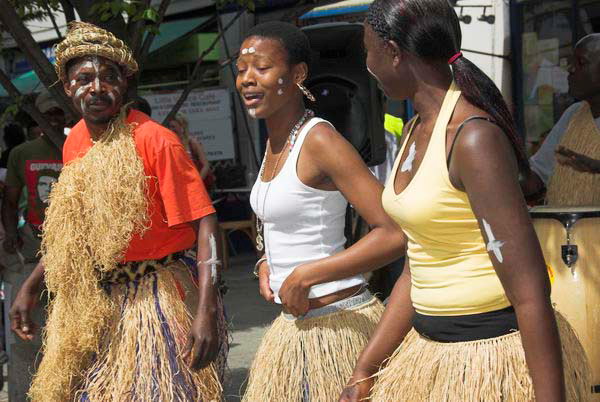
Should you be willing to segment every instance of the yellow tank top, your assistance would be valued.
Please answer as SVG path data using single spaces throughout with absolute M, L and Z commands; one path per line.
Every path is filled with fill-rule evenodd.
M 382 196 L 383 208 L 401 227 L 408 238 L 408 255 L 412 280 L 411 297 L 414 308 L 418 313 L 426 315 L 445 316 L 475 314 L 502 309 L 510 305 L 487 252 L 486 245 L 466 193 L 458 190 L 451 184 L 446 163 L 446 136 L 447 126 L 461 93 L 453 82 L 446 95 L 421 164 L 406 188 L 399 194 L 395 194 L 394 181 L 401 157 L 412 132 L 412 126 L 396 160 Z

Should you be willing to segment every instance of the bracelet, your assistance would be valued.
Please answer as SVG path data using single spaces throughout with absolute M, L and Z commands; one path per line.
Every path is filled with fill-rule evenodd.
M 258 271 L 260 266 L 263 262 L 267 261 L 267 257 L 261 257 L 256 263 L 254 267 L 253 272 L 254 276 L 258 278 L 259 276 L 259 275 Z

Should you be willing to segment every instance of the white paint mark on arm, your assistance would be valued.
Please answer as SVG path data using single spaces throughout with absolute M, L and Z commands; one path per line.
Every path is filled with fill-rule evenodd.
M 211 279 L 213 285 L 216 285 L 218 277 L 217 266 L 221 265 L 221 261 L 218 259 L 217 246 L 215 235 L 211 233 L 209 236 L 210 257 L 208 260 L 199 262 L 199 264 L 205 265 L 210 267 Z
M 504 241 L 496 240 L 491 228 L 490 224 L 483 218 L 482 221 L 488 242 L 487 245 L 487 251 L 491 251 L 499 262 L 502 263 L 503 261 L 503 256 L 500 249 L 504 246 Z
M 401 172 L 411 171 L 412 170 L 412 166 L 416 155 L 416 144 L 413 142 L 409 149 L 409 153 L 406 159 L 402 165 L 401 168 Z

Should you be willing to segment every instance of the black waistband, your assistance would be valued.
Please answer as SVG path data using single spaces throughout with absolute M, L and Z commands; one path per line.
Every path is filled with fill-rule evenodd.
M 512 332 L 518 331 L 518 327 L 516 315 L 513 306 L 504 309 L 478 314 L 455 316 L 432 316 L 415 313 L 413 320 L 414 329 L 421 335 L 434 341 L 441 342 L 462 342 L 493 338 L 508 334 Z

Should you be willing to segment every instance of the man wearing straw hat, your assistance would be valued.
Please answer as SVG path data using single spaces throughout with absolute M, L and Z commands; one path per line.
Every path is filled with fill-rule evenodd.
M 11 327 L 22 339 L 33 339 L 35 328 L 29 317 L 44 281 L 51 295 L 48 320 L 44 333 L 44 354 L 28 395 L 35 401 L 89 400 L 93 401 L 138 400 L 142 401 L 217 400 L 222 396 L 217 363 L 210 362 L 222 360 L 227 347 L 220 299 L 217 288 L 219 259 L 215 238 L 217 228 L 214 210 L 200 178 L 176 135 L 125 104 L 127 78 L 139 69 L 129 48 L 112 34 L 91 24 L 77 22 L 71 24 L 65 40 L 56 46 L 56 69 L 65 91 L 84 118 L 72 128 L 63 150 L 64 168 L 51 193 L 42 232 L 42 260 L 21 288 L 11 309 Z M 183 263 L 183 251 L 198 245 L 197 262 L 190 267 Z M 190 303 L 195 311 L 191 315 L 186 308 Z

